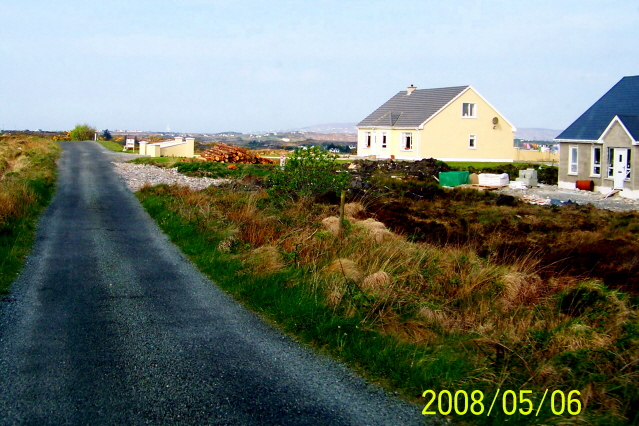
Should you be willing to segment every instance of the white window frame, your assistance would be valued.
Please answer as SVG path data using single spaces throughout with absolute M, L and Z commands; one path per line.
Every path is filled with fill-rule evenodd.
M 381 141 L 381 145 L 380 143 L 381 149 L 387 149 L 388 147 L 388 136 L 387 132 L 381 132 L 381 137 L 380 135 Z
M 468 148 L 471 149 L 476 149 L 477 147 L 477 139 L 476 135 L 472 134 L 470 136 L 469 134 L 468 144 Z
M 601 146 L 593 146 L 591 152 L 591 173 L 590 177 L 601 177 L 601 172 L 603 164 L 602 163 L 602 158 L 603 150 Z M 598 164 L 595 160 L 596 156 L 595 153 L 598 149 L 599 153 L 599 161 Z M 598 168 L 598 173 L 597 171 Z
M 462 118 L 476 118 L 477 116 L 477 103 L 465 102 L 463 103 L 462 104 Z
M 606 178 L 611 179 L 615 178 L 614 177 L 614 148 L 607 148 L 607 174 Z
M 414 143 L 413 134 L 412 132 L 401 132 L 401 150 L 404 151 L 413 151 L 414 147 Z M 407 146 L 407 138 L 410 138 L 410 146 L 408 149 Z
M 365 148 L 370 149 L 372 145 L 372 132 L 368 131 L 366 132 L 365 133 L 365 138 L 364 142 L 365 144 Z
M 568 170 L 568 175 L 578 175 L 579 156 L 578 153 L 578 146 L 569 146 Z M 574 157 L 573 155 L 574 152 Z

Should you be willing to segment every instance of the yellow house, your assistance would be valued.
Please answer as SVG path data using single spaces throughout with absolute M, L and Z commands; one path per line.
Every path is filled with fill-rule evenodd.
M 512 162 L 514 154 L 514 137 L 515 127 L 509 122 L 471 86 L 463 86 L 418 90 L 412 85 L 406 90 L 398 93 L 358 124 L 358 156 L 410 160 L 418 160 L 431 157 L 444 161 L 479 161 Z

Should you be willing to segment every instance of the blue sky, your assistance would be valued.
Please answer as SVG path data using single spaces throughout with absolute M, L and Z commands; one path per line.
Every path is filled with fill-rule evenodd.
M 322 123 L 358 122 L 393 95 L 412 83 L 419 88 L 471 85 L 517 127 L 564 129 L 625 75 L 639 75 L 639 1 L 563 0 L 458 0 L 454 1 L 300 0 L 296 1 L 164 0 L 142 1 L 0 0 L 0 126 L 5 129 L 37 129 L 64 130 L 85 122 L 101 129 L 171 130 L 181 132 L 261 131 L 297 128 Z

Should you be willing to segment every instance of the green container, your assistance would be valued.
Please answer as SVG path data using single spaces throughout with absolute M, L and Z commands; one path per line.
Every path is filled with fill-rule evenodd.
M 461 185 L 470 183 L 469 175 L 469 171 L 452 171 L 448 172 L 439 172 L 439 182 L 441 186 L 455 187 Z

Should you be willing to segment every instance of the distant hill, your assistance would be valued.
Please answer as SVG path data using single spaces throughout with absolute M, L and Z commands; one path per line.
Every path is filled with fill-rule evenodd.
M 561 130 L 557 130 L 536 128 L 518 128 L 515 134 L 515 138 L 524 140 L 535 141 L 553 141 L 555 137 L 561 133 Z
M 357 130 L 355 127 L 357 123 L 330 123 L 326 124 L 321 124 L 305 127 L 299 130 L 316 133 L 352 133 L 356 134 Z

